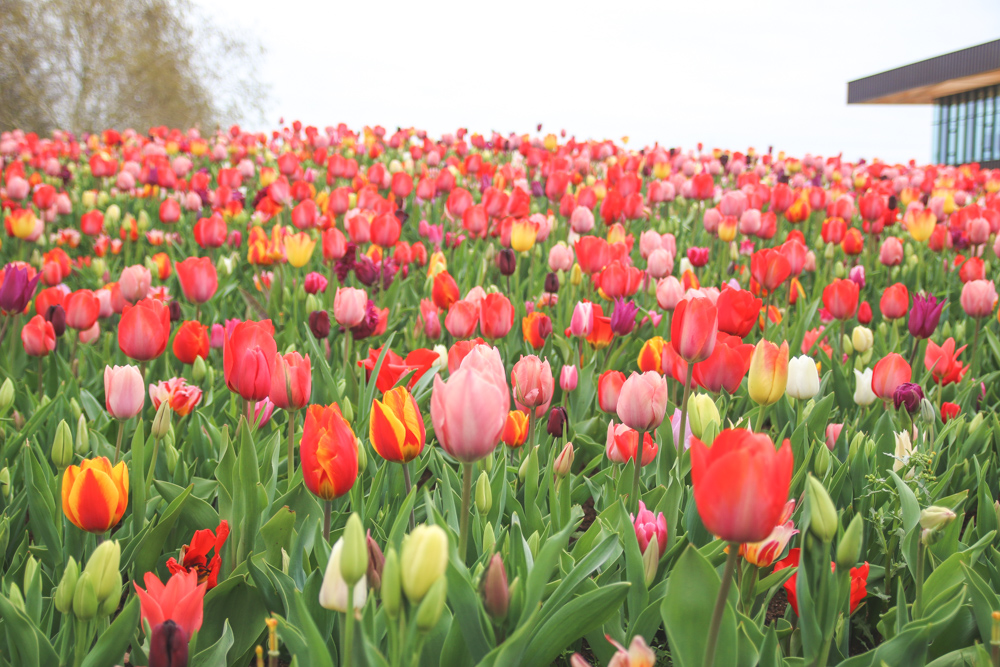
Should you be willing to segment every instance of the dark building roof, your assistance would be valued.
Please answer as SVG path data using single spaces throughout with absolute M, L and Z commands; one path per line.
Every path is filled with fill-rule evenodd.
M 939 98 L 995 84 L 1000 83 L 1000 39 L 900 67 L 853 81 L 848 83 L 848 104 L 929 104 Z

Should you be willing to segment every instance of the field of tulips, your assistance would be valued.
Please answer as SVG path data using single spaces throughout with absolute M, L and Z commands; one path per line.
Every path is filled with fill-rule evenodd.
M 0 382 L 0 667 L 148 665 L 152 667 L 550 665 L 592 666 L 1000 666 L 1000 406 L 996 273 L 1000 243 L 1000 171 L 822 157 L 580 141 L 557 134 L 431 136 L 415 129 L 304 127 L 298 122 L 273 133 L 179 130 L 0 135 Z

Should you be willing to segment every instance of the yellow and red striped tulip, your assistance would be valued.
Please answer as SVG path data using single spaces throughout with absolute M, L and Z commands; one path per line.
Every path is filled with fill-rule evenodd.
M 106 532 L 120 521 L 128 504 L 129 476 L 125 462 L 119 462 L 114 468 L 106 457 L 97 457 L 89 460 L 83 460 L 79 466 L 71 465 L 66 469 L 62 484 L 62 502 L 65 515 L 76 526 L 82 530 L 97 534 Z
M 413 396 L 405 387 L 401 386 L 389 390 L 384 394 L 382 402 L 374 398 L 371 412 L 369 434 L 372 445 L 380 456 L 385 460 L 405 464 L 419 456 L 425 445 L 425 427 L 421 413 Z

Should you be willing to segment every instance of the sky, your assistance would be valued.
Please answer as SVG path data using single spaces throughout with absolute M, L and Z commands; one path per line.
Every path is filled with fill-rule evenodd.
M 773 148 L 800 156 L 805 153 L 924 162 L 930 161 L 932 106 L 846 105 L 847 81 L 1000 37 L 1000 3 L 995 0 L 909 0 L 901 2 L 843 0 L 839 2 L 661 0 L 657 2 L 520 0 L 499 2 L 451 1 L 195 0 L 200 9 L 217 23 L 259 41 L 265 49 L 259 75 L 268 88 L 263 129 L 274 129 L 282 118 L 322 127 L 343 122 L 354 128 L 380 124 L 388 129 L 415 126 L 437 135 L 463 127 L 480 132 L 533 132 L 540 122 L 544 132 L 565 130 L 579 139 L 631 138 L 629 145 L 704 146 L 736 150 Z

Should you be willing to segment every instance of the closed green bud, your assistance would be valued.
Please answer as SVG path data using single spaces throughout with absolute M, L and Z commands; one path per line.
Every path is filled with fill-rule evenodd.
M 77 420 L 81 417 L 83 413 L 82 409 L 79 404 L 75 398 L 70 400 L 70 407 L 73 418 Z
M 383 606 L 389 618 L 395 620 L 399 614 L 401 603 L 401 571 L 398 554 L 394 547 L 389 547 L 383 568 L 380 587 L 379 591 Z
M 171 410 L 168 401 L 163 400 L 156 412 L 152 425 L 151 435 L 157 440 L 164 438 L 168 433 L 171 422 Z
M 920 411 L 921 417 L 927 425 L 933 425 L 936 421 L 937 415 L 933 405 L 926 397 L 920 400 Z
M 192 377 L 195 382 L 200 384 L 204 379 L 206 374 L 206 363 L 203 357 L 197 356 L 192 367 Z
M 531 553 L 533 557 L 536 557 L 538 552 L 540 541 L 540 536 L 537 530 L 528 538 L 527 543 Z
M 494 529 L 491 523 L 487 522 L 484 528 L 482 544 L 483 553 L 489 553 L 493 551 L 495 546 L 496 540 L 494 533 Z
M 419 603 L 430 588 L 444 574 L 448 559 L 448 535 L 440 526 L 423 524 L 418 526 L 404 539 L 400 561 L 402 586 L 407 597 L 413 605 Z
M 110 616 L 115 613 L 120 605 L 123 587 L 120 578 L 116 585 L 105 599 L 100 604 L 98 612 L 99 616 L 103 617 Z
M 862 546 L 862 539 L 863 521 L 860 514 L 856 514 L 841 538 L 836 553 L 836 561 L 837 567 L 844 571 L 850 568 L 853 568 L 860 558 Z
M 832 243 L 827 243 L 824 252 L 824 258 L 828 260 L 833 260 L 835 256 L 835 252 L 836 246 Z
M 72 609 L 75 591 L 80 574 L 80 570 L 78 565 L 74 558 L 70 557 L 61 579 L 52 596 L 55 606 L 59 612 L 65 614 L 69 613 Z
M 366 573 L 368 566 L 368 553 L 364 529 L 359 515 L 355 512 L 349 517 L 343 534 L 344 544 L 340 565 L 341 575 L 348 586 L 354 586 Z
M 31 587 L 31 581 L 38 573 L 39 563 L 34 557 L 29 555 L 27 562 L 25 563 L 25 567 L 23 579 L 24 583 L 24 589 L 27 590 Z
M 488 514 L 492 506 L 492 492 L 486 472 L 482 472 L 479 477 L 476 485 L 475 494 L 475 498 L 476 506 L 480 514 L 484 516 Z
M 813 472 L 819 477 L 824 477 L 830 468 L 831 460 L 831 454 L 828 448 L 823 443 L 819 443 L 814 446 L 816 452 L 813 459 Z
M 518 477 L 521 482 L 524 482 L 527 472 L 531 457 L 531 452 L 529 452 L 527 456 L 524 456 L 523 460 L 520 465 L 518 469 Z
M 78 419 L 75 443 L 74 449 L 76 453 L 82 456 L 86 456 L 90 451 L 89 434 L 86 416 L 81 414 Z
M 52 461 L 58 469 L 62 470 L 66 468 L 72 463 L 74 454 L 73 447 L 73 437 L 69 426 L 65 420 L 61 420 L 57 427 L 51 450 L 51 457 Z
M 578 263 L 574 263 L 570 273 L 570 283 L 575 286 L 581 285 L 582 280 L 582 269 Z
M 354 412 L 352 404 L 349 398 L 345 396 L 343 400 L 340 403 L 341 411 L 343 416 L 349 423 L 353 421 Z
M 811 509 L 810 518 L 810 530 L 817 538 L 826 543 L 831 542 L 837 531 L 838 521 L 837 512 L 832 500 L 822 483 L 810 474 L 807 479 L 807 492 Z
M 567 442 L 554 462 L 554 472 L 557 477 L 563 478 L 570 474 L 573 464 L 575 454 L 573 442 Z
M 659 562 L 659 546 L 657 540 L 650 540 L 645 552 L 642 555 L 644 574 L 644 578 L 647 588 L 652 585 L 657 573 Z
M 8 467 L 0 468 L 0 491 L 5 498 L 9 497 L 11 492 L 11 485 L 10 472 Z
M 479 461 L 477 465 L 483 470 L 488 473 L 492 473 L 493 469 L 494 462 L 494 458 L 492 454 L 485 457 Z
M 26 609 L 24 599 L 20 589 L 16 583 L 11 583 L 9 588 L 8 597 L 11 604 L 23 613 L 26 613 Z
M 358 453 L 358 467 L 359 471 L 365 471 L 367 464 L 367 451 L 363 443 L 360 438 L 356 438 L 356 446 Z
M 968 431 L 970 434 L 976 432 L 982 425 L 984 421 L 984 417 L 981 413 L 977 413 L 969 423 Z
M 93 577 L 90 573 L 85 571 L 80 575 L 75 588 L 73 599 L 72 609 L 75 616 L 82 621 L 89 621 L 96 617 L 99 606 L 99 602 L 95 591 L 95 587 Z
M 721 425 L 721 417 L 715 402 L 706 394 L 699 394 L 689 397 L 689 421 L 692 433 L 698 439 L 711 443 L 715 437 L 709 437 L 705 432 L 711 432 L 713 428 L 716 435 Z
M 323 309 L 322 305 L 316 295 L 312 294 L 308 294 L 305 301 L 305 309 L 306 313 L 310 313 L 314 311 Z
M 121 582 L 120 563 L 121 550 L 119 543 L 115 540 L 106 540 L 99 545 L 91 555 L 83 571 L 90 574 L 98 602 L 102 602 L 112 595 L 116 588 L 120 589 Z
M 922 528 L 933 531 L 942 529 L 952 522 L 956 517 L 956 513 L 947 508 L 939 506 L 931 506 L 921 511 L 920 516 L 920 524 Z
M 90 271 L 95 277 L 102 280 L 104 275 L 108 270 L 107 262 L 104 258 L 96 257 L 91 260 Z
M 954 336 L 959 340 L 966 340 L 966 322 L 963 320 L 954 324 Z
M 846 334 L 842 335 L 842 346 L 844 354 L 849 355 L 854 353 L 854 349 L 851 337 Z
M 862 354 L 860 358 L 863 366 L 866 366 L 870 364 L 873 354 L 873 348 L 870 348 Z
M 837 261 L 834 266 L 834 273 L 835 277 L 839 279 L 843 279 L 846 275 L 846 270 L 844 265 L 842 261 Z
M 6 414 L 13 405 L 15 396 L 15 388 L 10 378 L 6 378 L 0 388 L 0 415 Z
M 164 454 L 166 461 L 168 471 L 170 475 L 174 475 L 179 459 L 179 454 L 177 450 L 169 440 L 164 443 Z
M 446 577 L 440 577 L 430 588 L 417 609 L 416 616 L 416 622 L 417 630 L 422 633 L 428 633 L 436 626 L 443 612 L 447 596 L 447 581 Z
M 151 221 L 148 213 L 143 209 L 139 213 L 136 219 L 136 225 L 139 231 L 144 232 L 150 229 L 151 225 Z

